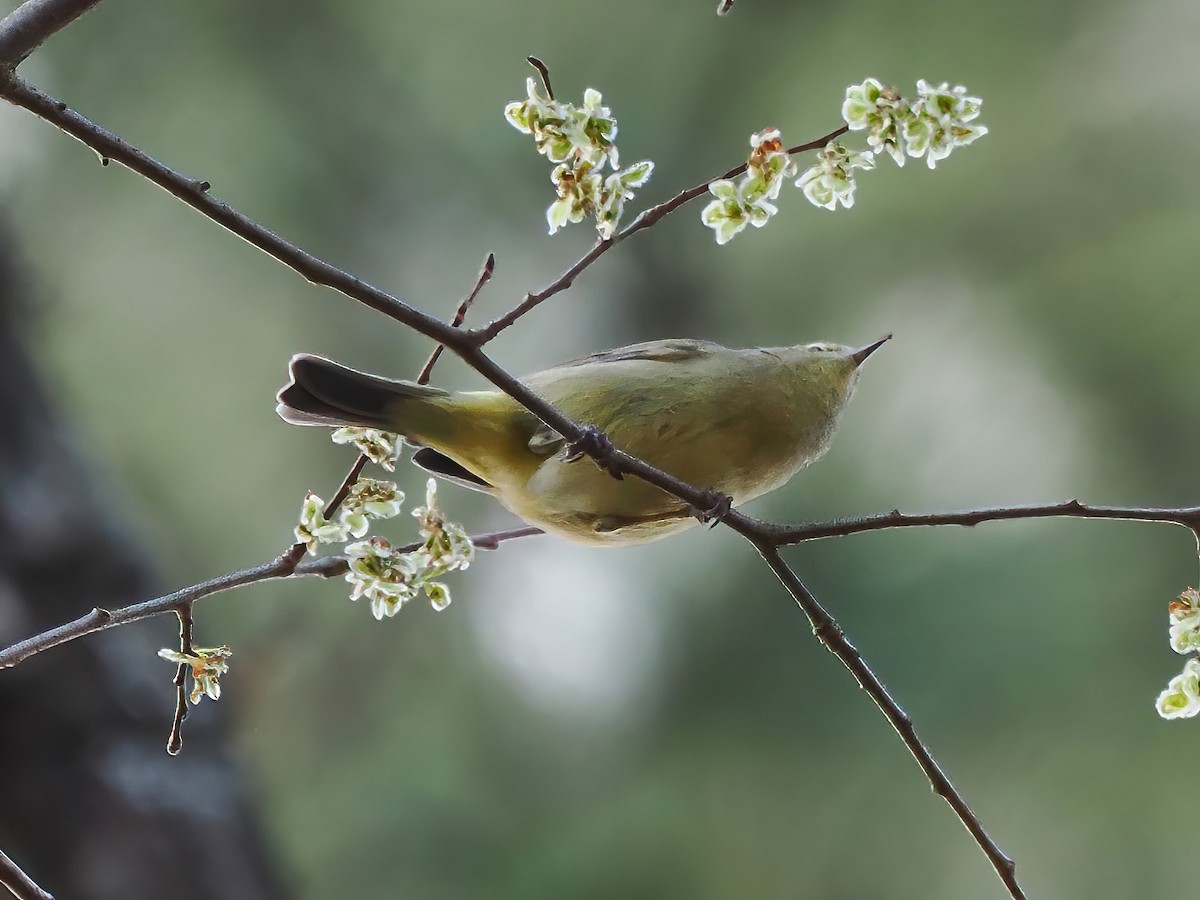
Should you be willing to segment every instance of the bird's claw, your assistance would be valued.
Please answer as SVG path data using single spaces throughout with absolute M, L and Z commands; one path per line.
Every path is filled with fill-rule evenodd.
M 704 495 L 704 507 L 693 507 L 692 514 L 701 524 L 708 524 L 710 528 L 716 526 L 721 520 L 726 515 L 732 510 L 732 497 L 715 491 L 707 491 Z
M 617 463 L 611 458 L 616 449 L 610 439 L 595 425 L 583 425 L 579 439 L 567 445 L 563 458 L 565 462 L 574 462 L 585 456 L 591 456 L 600 468 L 617 480 L 623 480 L 623 475 Z

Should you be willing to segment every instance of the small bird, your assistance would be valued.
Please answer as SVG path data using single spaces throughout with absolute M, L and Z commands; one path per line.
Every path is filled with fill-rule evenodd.
M 576 422 L 596 427 L 618 448 L 690 484 L 728 497 L 734 507 L 783 486 L 795 473 L 825 453 L 856 385 L 860 366 L 890 335 L 858 348 L 822 342 L 779 348 L 730 349 L 712 342 L 684 339 L 652 341 L 597 353 L 523 378 L 525 384 Z M 495 496 L 508 510 L 549 532 L 587 544 L 624 545 L 658 539 L 698 524 L 697 512 L 685 502 L 638 478 L 616 479 L 596 465 L 575 458 L 567 441 L 504 393 L 495 390 L 458 392 L 367 374 L 315 355 L 299 354 L 290 359 L 290 382 L 279 391 L 277 413 L 288 423 L 328 427 L 357 426 L 397 433 L 417 449 L 412 461 L 433 474 Z

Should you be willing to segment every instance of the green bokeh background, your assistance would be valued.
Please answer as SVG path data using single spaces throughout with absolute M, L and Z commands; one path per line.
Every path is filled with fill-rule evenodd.
M 551 279 L 590 245 L 586 225 L 547 238 L 548 166 L 499 114 L 523 89 L 529 52 L 545 58 L 564 97 L 597 86 L 620 118 L 622 158 L 658 163 L 642 199 L 654 203 L 741 160 L 750 131 L 774 124 L 795 144 L 836 126 L 844 86 L 871 74 L 909 89 L 916 77 L 964 83 L 983 99 L 988 136 L 931 172 L 918 163 L 862 175 L 856 208 L 831 215 L 789 189 L 772 224 L 718 249 L 692 205 L 615 251 L 492 347 L 504 366 L 528 372 L 583 352 L 655 337 L 696 336 L 736 345 L 897 337 L 869 366 L 832 452 L 751 511 L 780 520 L 1060 499 L 1178 505 L 1200 498 L 1196 262 L 1200 185 L 1188 169 L 1200 132 L 1194 101 L 1200 9 L 1190 1 L 818 4 L 745 0 L 721 20 L 708 0 L 411 4 L 210 0 L 203 4 L 103 3 L 24 65 L 27 77 L 295 242 L 436 314 L 449 314 L 490 250 L 499 270 L 477 307 L 477 322 Z M 236 649 L 224 696 L 279 864 L 298 897 L 1001 898 L 994 875 L 881 718 L 748 547 L 728 531 L 697 530 L 665 542 L 619 551 L 579 548 L 545 537 L 506 546 L 452 581 L 455 603 L 440 615 L 418 602 L 380 624 L 335 581 L 264 585 L 215 598 L 198 607 L 198 639 Z M 1200 744 L 1200 724 L 1159 720 L 1152 701 L 1182 662 L 1166 645 L 1166 602 L 1198 576 L 1194 542 L 1181 528 L 1048 521 L 874 534 L 798 547 L 787 554 L 898 697 L 1037 897 L 1185 897 L 1194 887 L 1190 762 Z M 354 454 L 280 422 L 270 410 L 290 353 L 305 349 L 401 377 L 415 372 L 429 344 L 369 310 L 303 280 L 164 194 L 20 111 L 0 108 L 0 188 L 44 292 L 37 351 L 133 528 L 174 585 L 269 559 L 286 543 L 305 489 L 329 496 Z M 443 506 L 474 530 L 509 527 L 512 518 L 485 499 L 447 486 Z M 478 377 L 446 358 L 434 380 L 447 387 L 480 386 Z M 167 620 L 143 626 L 152 647 L 171 643 Z M 401 484 L 416 499 L 424 479 L 406 467 Z

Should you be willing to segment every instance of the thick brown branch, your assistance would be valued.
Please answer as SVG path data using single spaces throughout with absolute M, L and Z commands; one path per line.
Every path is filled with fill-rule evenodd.
M 20 900 L 54 900 L 53 896 L 39 886 L 7 855 L 0 851 L 0 884 L 8 889 L 12 895 Z
M 46 40 L 97 4 L 101 0 L 28 0 L 0 22 L 0 67 L 11 68 L 16 66 Z
M 680 192 L 668 200 L 642 211 L 630 223 L 607 240 L 600 240 L 582 257 L 547 286 L 538 291 L 527 294 L 523 300 L 508 312 L 478 329 L 468 332 L 478 346 L 484 345 L 546 300 L 570 287 L 577 276 L 619 242 L 640 231 L 651 226 L 684 204 L 705 194 L 712 183 L 720 180 L 736 178 L 745 173 L 748 167 L 743 163 L 720 175 Z M 848 131 L 848 127 L 844 125 L 819 138 L 788 149 L 790 155 L 819 148 Z
M 891 695 L 835 621 L 782 558 L 776 545 L 752 540 L 766 562 L 809 619 L 815 635 L 845 666 L 891 724 L 928 779 L 934 792 L 945 799 L 991 863 L 1014 900 L 1023 900 L 1026 896 L 1016 880 L 1015 863 L 996 844 L 918 735 L 911 719 Z
M 783 545 L 824 538 L 888 529 L 953 525 L 969 527 L 988 521 L 1025 519 L 1068 518 L 1170 523 L 1186 526 L 1196 533 L 1200 528 L 1200 506 L 1172 508 L 1101 506 L 1071 500 L 1062 503 L 972 509 L 963 511 L 919 514 L 906 514 L 897 510 L 865 516 L 787 526 L 758 523 L 758 529 L 774 544 Z

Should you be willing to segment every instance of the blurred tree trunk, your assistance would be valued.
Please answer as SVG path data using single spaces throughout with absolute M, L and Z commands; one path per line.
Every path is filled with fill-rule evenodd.
M 61 646 L 0 674 L 0 846 L 38 882 L 60 898 L 150 900 L 224 897 L 252 900 L 284 896 L 259 831 L 245 782 L 227 749 L 219 707 L 191 717 L 185 726 L 183 755 L 169 758 L 164 749 L 174 707 L 173 667 L 157 658 L 140 629 L 122 628 Z M 116 607 L 157 594 L 161 585 L 152 566 L 114 512 L 108 488 L 93 470 L 57 411 L 26 350 L 29 296 L 7 229 L 0 223 L 0 528 L 0 643 L 5 644 L 82 614 L 93 606 Z

